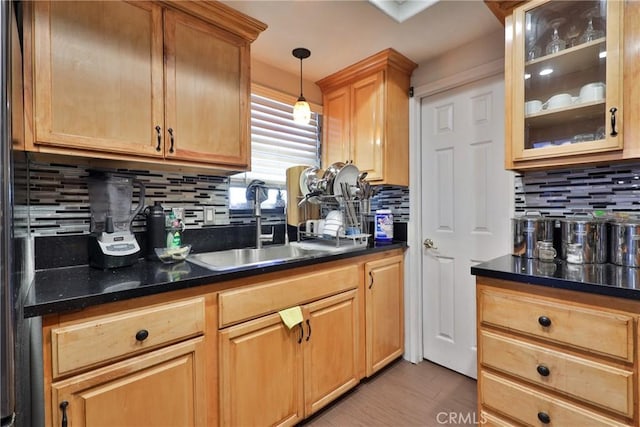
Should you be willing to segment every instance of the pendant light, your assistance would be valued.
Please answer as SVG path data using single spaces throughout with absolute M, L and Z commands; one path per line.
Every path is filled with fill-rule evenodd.
M 302 73 L 302 60 L 309 57 L 311 53 L 308 49 L 304 48 L 297 48 L 292 51 L 293 56 L 300 59 L 300 95 L 293 109 L 293 119 L 295 123 L 307 125 L 310 121 L 311 117 L 311 112 L 310 107 L 303 95 L 302 84 L 303 86 Z

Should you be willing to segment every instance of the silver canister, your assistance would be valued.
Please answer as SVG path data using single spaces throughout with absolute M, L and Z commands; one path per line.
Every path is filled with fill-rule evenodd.
M 611 223 L 611 242 L 610 253 L 611 261 L 615 264 L 630 267 L 640 267 L 640 219 L 628 219 L 624 220 L 617 220 Z
M 526 214 L 521 217 L 512 218 L 513 255 L 528 258 L 537 258 L 537 253 L 536 249 L 538 241 L 553 241 L 554 220 L 537 215 Z
M 580 264 L 599 264 L 608 262 L 608 224 L 606 221 L 591 217 L 586 218 L 571 217 L 561 220 L 561 258 L 568 262 Z

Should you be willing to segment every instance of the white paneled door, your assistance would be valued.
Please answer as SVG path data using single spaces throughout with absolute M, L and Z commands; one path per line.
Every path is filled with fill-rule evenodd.
M 476 339 L 475 278 L 469 273 L 472 265 L 508 253 L 509 249 L 510 220 L 513 194 L 513 176 L 504 170 L 504 78 L 499 75 L 423 98 L 420 103 L 422 168 L 421 221 L 423 244 L 422 250 L 423 324 L 423 353 L 425 358 L 471 377 L 476 377 Z

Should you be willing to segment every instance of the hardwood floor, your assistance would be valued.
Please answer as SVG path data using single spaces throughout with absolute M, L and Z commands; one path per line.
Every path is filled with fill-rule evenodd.
M 365 380 L 356 388 L 300 425 L 307 427 L 327 427 L 390 426 L 397 427 L 422 426 L 427 427 L 444 425 L 452 426 L 477 425 L 479 418 L 476 403 L 476 381 L 472 379 L 427 361 L 415 365 L 404 360 L 400 359 L 372 378 Z

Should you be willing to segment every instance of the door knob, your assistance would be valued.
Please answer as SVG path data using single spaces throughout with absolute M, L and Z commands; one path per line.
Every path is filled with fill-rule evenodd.
M 429 238 L 428 238 L 424 240 L 423 244 L 426 250 L 427 249 L 437 249 L 437 248 L 434 244 L 433 240 Z

